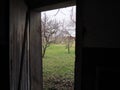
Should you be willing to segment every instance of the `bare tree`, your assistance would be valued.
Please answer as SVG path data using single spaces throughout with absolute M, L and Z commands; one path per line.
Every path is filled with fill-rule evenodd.
M 74 7 L 72 7 L 70 12 L 71 14 L 70 13 L 70 18 L 73 23 L 77 23 L 76 22 L 74 14 Z
M 57 38 L 56 36 L 59 32 L 59 34 L 63 34 L 64 31 L 64 35 L 63 36 L 61 35 L 63 38 L 64 38 L 62 42 L 65 42 L 66 46 L 67 50 L 68 48 L 68 53 L 70 53 L 70 49 L 72 45 L 72 43 L 74 40 L 71 33 L 69 32 L 70 30 L 66 28 L 71 27 L 75 27 L 75 23 L 76 23 L 74 15 L 74 8 L 72 7 L 70 11 L 70 17 L 69 15 L 70 21 L 66 22 L 64 19 L 62 23 L 57 21 L 58 20 L 52 19 L 50 19 L 46 14 L 45 12 L 43 15 L 43 17 L 41 22 L 42 28 L 42 57 L 44 58 L 46 51 L 47 47 L 49 47 L 52 42 L 56 43 L 56 40 L 58 43 L 58 40 L 55 39 L 59 39 L 60 40 L 59 36 L 61 36 L 59 35 Z M 63 9 L 58 9 L 55 15 L 54 16 L 58 15 L 59 11 L 60 12 L 64 15 L 67 15 L 61 10 Z
M 70 34 L 70 29 L 67 29 L 68 26 L 64 20 L 63 19 L 62 26 L 62 31 L 64 34 L 64 39 L 63 39 L 66 45 L 66 49 L 68 50 L 68 53 L 70 53 L 70 49 L 72 46 L 74 40 L 75 40 L 71 33 Z
M 55 40 L 54 36 L 57 32 L 58 31 L 60 26 L 60 22 L 58 22 L 58 21 L 54 19 L 55 20 L 51 20 L 46 14 L 45 12 L 43 15 L 43 17 L 41 21 L 42 30 L 41 28 L 42 32 L 42 57 L 44 58 L 46 51 L 47 47 L 49 47 L 51 43 Z
M 75 37 L 73 37 L 69 31 L 70 30 L 66 30 L 67 36 L 66 38 L 67 42 L 66 48 L 68 49 L 68 53 L 70 53 L 70 49 L 72 46 L 74 40 L 75 42 Z M 76 22 L 75 17 L 77 17 L 73 14 L 75 14 L 74 11 L 74 7 L 72 7 L 70 11 L 70 21 L 68 25 L 68 27 L 75 27 Z M 75 28 L 74 29 L 75 31 Z

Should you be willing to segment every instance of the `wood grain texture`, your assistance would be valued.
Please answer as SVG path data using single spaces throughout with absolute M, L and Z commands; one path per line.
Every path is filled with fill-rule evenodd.
M 22 46 L 23 36 L 25 24 L 25 19 L 27 7 L 26 6 L 24 3 L 24 0 L 10 0 L 10 23 L 9 21 L 10 27 L 10 31 L 9 35 L 10 47 L 9 45 L 10 49 L 9 51 L 10 61 L 10 90 L 17 90 L 18 85 L 18 81 L 20 68 L 21 52 Z M 28 56 L 27 57 L 28 53 L 27 44 L 26 42 L 25 54 L 24 61 L 23 70 L 22 79 L 21 86 L 21 90 L 29 90 L 27 89 L 28 87 L 28 66 L 27 68 L 28 64 L 28 58 L 27 60 Z
M 41 23 L 41 13 L 39 12 L 33 12 L 35 11 L 31 12 L 30 17 L 30 68 L 31 72 L 30 72 L 31 74 L 31 78 L 30 76 L 31 80 L 31 90 L 42 90 L 42 58 L 41 54 L 42 56 L 41 52 L 42 50 L 41 43 L 41 36 L 40 27 L 41 29 L 40 25 L 41 27 L 40 21 Z

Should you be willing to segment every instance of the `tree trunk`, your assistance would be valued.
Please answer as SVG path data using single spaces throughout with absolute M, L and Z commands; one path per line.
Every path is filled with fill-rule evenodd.
M 70 52 L 70 38 L 68 38 L 68 55 Z
M 47 47 L 45 47 L 44 49 L 43 47 L 42 58 L 44 58 L 46 51 Z

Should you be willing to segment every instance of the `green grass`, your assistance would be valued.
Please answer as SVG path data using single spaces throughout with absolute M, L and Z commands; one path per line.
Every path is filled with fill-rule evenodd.
M 60 45 L 60 44 L 58 45 L 52 45 L 49 47 L 47 49 L 45 57 L 43 60 L 43 84 L 44 90 L 73 90 L 74 80 L 74 68 L 75 54 L 75 50 L 74 46 L 70 48 L 72 49 L 71 50 L 70 54 L 67 53 L 67 49 L 65 49 L 65 45 Z

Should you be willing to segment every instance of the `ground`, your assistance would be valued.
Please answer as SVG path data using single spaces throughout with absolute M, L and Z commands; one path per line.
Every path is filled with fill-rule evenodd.
M 72 46 L 70 54 L 67 53 L 67 49 L 65 49 L 65 45 L 58 44 L 56 45 L 52 45 L 47 49 L 45 57 L 43 60 L 43 84 L 44 90 L 73 90 L 74 86 L 74 70 L 75 54 L 75 49 L 74 45 Z

